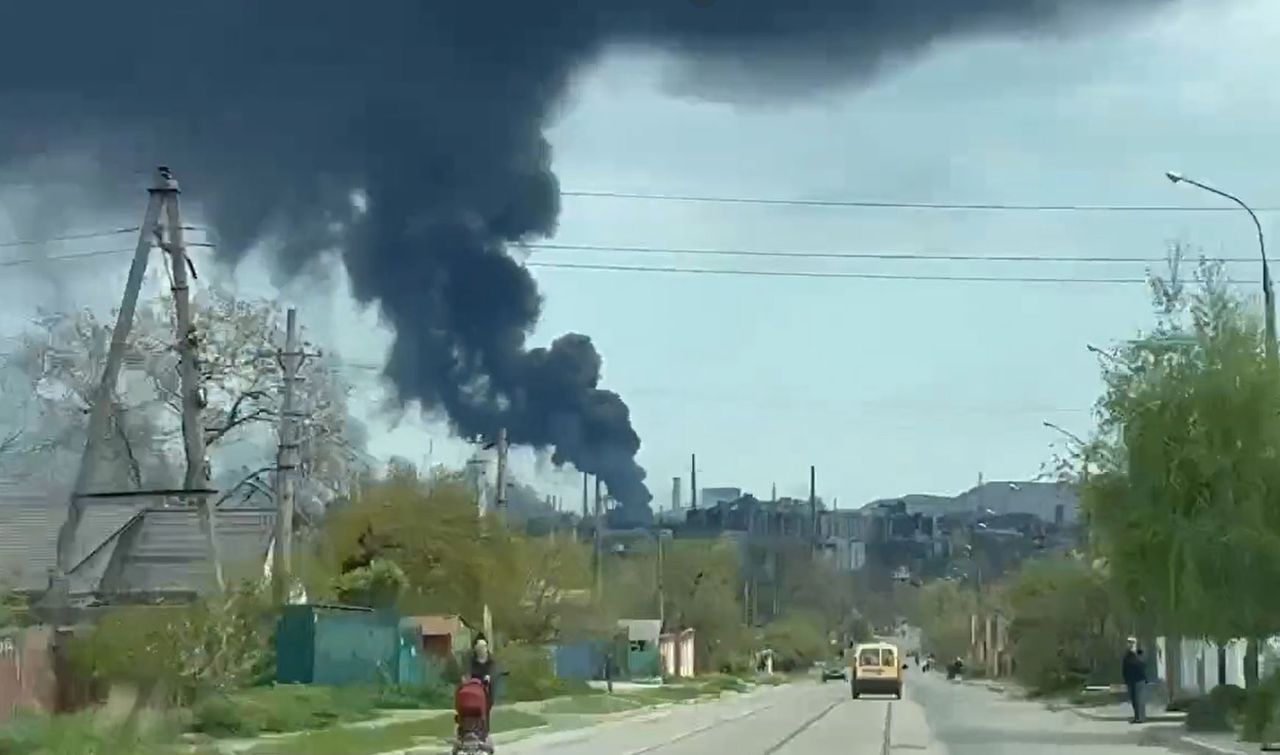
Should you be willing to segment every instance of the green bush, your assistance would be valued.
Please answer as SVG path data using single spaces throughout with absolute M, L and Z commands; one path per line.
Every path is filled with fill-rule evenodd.
M 1256 689 L 1249 691 L 1241 719 L 1243 740 L 1254 742 L 1259 742 L 1275 739 L 1280 732 L 1275 731 L 1276 723 L 1280 722 L 1276 714 L 1280 711 L 1280 674 L 1273 674 L 1260 682 Z
M 738 677 L 727 674 L 714 674 L 701 680 L 701 686 L 705 692 L 716 694 L 729 691 L 736 692 L 745 692 L 749 688 L 746 682 Z
M 764 630 L 764 642 L 774 653 L 774 669 L 785 672 L 801 668 L 806 668 L 819 661 L 824 660 L 831 650 L 822 627 L 821 617 L 802 613 L 795 613 L 783 617 L 769 624 Z
M 495 656 L 499 671 L 505 674 L 498 682 L 497 695 L 500 702 L 538 701 L 565 695 L 587 693 L 591 689 L 584 681 L 564 680 L 555 676 L 553 663 L 549 652 L 541 647 L 515 643 L 504 645 Z
M 138 689 L 153 702 L 185 705 L 209 693 L 227 692 L 269 679 L 274 675 L 273 635 L 276 615 L 260 589 L 250 583 L 193 605 L 163 606 L 133 606 L 110 610 L 93 629 L 72 639 L 69 646 L 69 660 L 79 676 L 98 688 L 122 684 Z
M 335 724 L 368 719 L 376 715 L 378 692 L 365 689 L 351 689 L 298 685 L 281 685 L 205 696 L 192 709 L 192 730 L 217 737 L 250 737 L 265 733 L 282 733 L 329 727 Z
M 1189 705 L 1187 712 L 1186 726 L 1189 731 L 1200 732 L 1224 732 L 1232 730 L 1232 715 L 1226 695 L 1215 696 L 1211 694 L 1197 699 Z
M 140 717 L 129 719 L 100 711 L 86 712 L 71 715 L 55 716 L 40 714 L 21 714 L 0 729 L 0 755 L 160 755 L 173 752 L 178 732 L 172 720 L 152 712 Z

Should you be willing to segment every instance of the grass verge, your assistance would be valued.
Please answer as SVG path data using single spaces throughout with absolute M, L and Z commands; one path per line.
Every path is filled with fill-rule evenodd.
M 454 723 L 451 714 L 442 714 L 417 721 L 367 727 L 351 727 L 309 732 L 259 744 L 246 751 L 246 755 L 368 755 L 412 747 L 426 741 L 453 737 Z M 494 713 L 493 732 L 498 733 L 546 725 L 546 720 L 539 716 L 515 710 L 496 709 Z

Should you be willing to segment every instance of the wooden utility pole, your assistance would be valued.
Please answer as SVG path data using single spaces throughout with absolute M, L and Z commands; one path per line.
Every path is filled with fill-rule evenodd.
M 497 461 L 495 507 L 498 516 L 501 520 L 506 517 L 507 497 L 507 458 L 508 452 L 507 431 L 505 427 L 499 429 L 498 437 L 496 445 Z
M 210 488 L 211 471 L 207 454 L 201 413 L 207 404 L 198 364 L 199 337 L 192 314 L 188 276 L 195 278 L 194 269 L 187 256 L 179 200 L 180 186 L 167 169 L 161 168 L 161 189 L 165 211 L 165 226 L 163 234 L 156 229 L 161 246 L 171 257 L 172 292 L 174 299 L 182 413 L 182 428 L 186 461 L 184 489 L 188 491 L 206 490 Z M 199 501 L 200 520 L 208 546 L 216 584 L 220 591 L 226 588 L 216 530 L 215 513 L 212 508 L 213 500 L 208 494 L 200 494 Z
M 84 513 L 85 495 L 96 476 L 98 456 L 98 443 L 107 433 L 112 410 L 114 388 L 117 384 L 129 335 L 132 329 L 141 288 L 144 281 L 150 252 L 172 178 L 167 168 L 158 168 L 155 184 L 148 190 L 149 198 L 113 331 L 104 367 L 91 400 L 86 438 L 69 503 L 67 516 L 59 530 L 56 543 L 56 563 L 50 587 L 57 597 L 66 597 L 66 575 L 73 566 L 74 546 L 78 529 Z
M 295 406 L 297 393 L 296 386 L 302 379 L 299 375 L 306 354 L 301 350 L 297 322 L 297 309 L 289 308 L 286 314 L 286 332 L 284 349 L 277 355 L 283 378 L 281 409 L 279 414 L 277 460 L 275 480 L 276 506 L 277 510 L 274 532 L 273 566 L 272 570 L 274 594 L 277 603 L 287 603 L 291 592 L 292 576 L 291 560 L 295 503 L 295 476 L 299 463 L 299 441 L 297 423 L 302 414 Z

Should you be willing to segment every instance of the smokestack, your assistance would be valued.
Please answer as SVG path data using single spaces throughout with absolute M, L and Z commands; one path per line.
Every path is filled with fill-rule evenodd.
M 582 517 L 585 521 L 589 516 L 589 487 L 588 474 L 583 471 L 582 478 Z
M 673 477 L 671 500 L 671 510 L 678 511 L 682 509 L 682 482 L 681 477 Z
M 811 517 L 812 536 L 815 542 L 818 540 L 818 513 L 816 497 L 816 467 L 811 465 L 810 470 L 809 502 Z
M 697 492 L 697 483 L 696 454 L 691 454 L 690 476 L 691 482 L 691 509 L 697 509 L 697 503 L 698 499 Z

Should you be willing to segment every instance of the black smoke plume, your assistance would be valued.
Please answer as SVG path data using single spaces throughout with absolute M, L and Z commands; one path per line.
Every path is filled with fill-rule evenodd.
M 1063 28 L 1087 12 L 1162 0 L 378 0 L 173 0 L 164 3 L 133 0 L 13 1 L 0 8 L 0 167 L 20 168 L 33 156 L 74 152 L 92 157 L 104 176 L 137 175 L 157 164 L 171 165 L 216 226 L 224 253 L 237 256 L 265 235 L 284 240 L 283 268 L 296 272 L 323 249 L 341 248 L 358 297 L 379 303 L 397 332 L 388 372 L 402 396 L 445 411 L 460 433 L 492 436 L 505 425 L 513 442 L 555 448 L 556 458 L 602 477 L 612 494 L 641 520 L 648 514 L 644 472 L 634 461 L 640 443 L 622 398 L 598 387 L 601 361 L 588 336 L 568 334 L 546 349 L 527 349 L 526 337 L 539 316 L 540 298 L 530 274 L 506 253 L 506 246 L 555 233 L 560 194 L 543 128 L 574 74 L 612 44 L 661 47 L 690 65 L 690 78 L 708 91 L 726 84 L 771 95 L 849 82 L 950 37 Z M 367 196 L 367 212 L 354 214 L 350 196 L 357 187 Z

